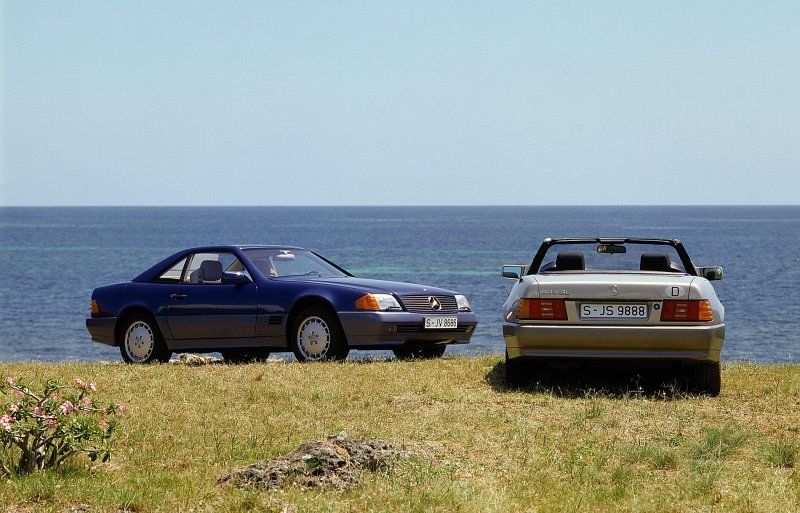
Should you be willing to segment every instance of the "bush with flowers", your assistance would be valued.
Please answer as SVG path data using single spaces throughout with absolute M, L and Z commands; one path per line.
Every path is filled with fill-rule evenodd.
M 29 473 L 57 467 L 70 457 L 83 452 L 92 460 L 108 461 L 111 456 L 110 442 L 117 426 L 114 416 L 123 409 L 123 405 L 117 402 L 104 406 L 99 406 L 93 396 L 97 389 L 95 384 L 78 379 L 72 384 L 64 384 L 54 379 L 46 381 L 41 391 L 34 391 L 32 386 L 16 382 L 12 377 L 8 376 L 0 383 L 0 392 L 5 397 L 0 406 L 0 473 L 8 475 Z

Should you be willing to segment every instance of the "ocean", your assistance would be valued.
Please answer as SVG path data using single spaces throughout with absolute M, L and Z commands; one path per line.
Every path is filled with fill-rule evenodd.
M 93 287 L 128 280 L 169 254 L 189 246 L 234 243 L 290 244 L 309 248 L 329 258 L 357 276 L 420 283 L 457 290 L 468 296 L 480 323 L 470 345 L 448 348 L 447 354 L 501 354 L 504 349 L 500 308 L 513 283 L 500 278 L 502 264 L 529 264 L 543 237 L 622 236 L 682 239 L 696 265 L 723 265 L 726 279 L 714 285 L 726 309 L 727 332 L 722 360 L 783 363 L 800 361 L 800 336 L 797 323 L 800 318 L 800 206 L 754 207 L 728 206 L 524 207 L 386 207 L 364 207 L 1 207 L 0 217 L 0 361 L 65 361 L 120 360 L 118 349 L 91 342 L 84 324 Z M 387 352 L 353 352 L 350 357 L 391 355 Z

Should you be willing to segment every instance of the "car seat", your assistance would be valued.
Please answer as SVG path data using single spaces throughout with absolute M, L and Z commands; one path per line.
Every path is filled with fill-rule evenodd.
M 222 273 L 223 271 L 221 262 L 214 260 L 204 260 L 201 264 L 199 268 L 194 271 L 190 274 L 190 283 L 221 283 Z
M 585 262 L 583 253 L 579 252 L 560 252 L 557 254 L 554 271 L 581 271 L 585 270 Z

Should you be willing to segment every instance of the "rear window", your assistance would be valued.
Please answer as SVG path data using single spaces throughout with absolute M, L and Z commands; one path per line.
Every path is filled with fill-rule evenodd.
M 579 272 L 583 271 L 660 272 L 669 272 L 684 273 L 685 269 L 675 248 L 669 245 L 653 244 L 635 244 L 631 243 L 621 244 L 580 243 L 576 244 L 555 244 L 549 247 L 538 272 Z

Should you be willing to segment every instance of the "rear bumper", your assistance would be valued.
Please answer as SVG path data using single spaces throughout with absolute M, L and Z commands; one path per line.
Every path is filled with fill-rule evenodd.
M 691 360 L 718 362 L 723 343 L 725 328 L 724 324 L 709 326 L 625 326 L 522 325 L 513 323 L 504 323 L 503 331 L 509 358 L 547 358 L 662 359 Z
M 458 327 L 454 329 L 424 329 L 424 317 L 435 317 L 408 312 L 340 312 L 338 315 L 350 347 L 376 349 L 398 347 L 410 342 L 419 342 L 435 344 L 468 344 L 477 324 L 477 316 L 471 312 L 465 312 L 449 315 L 439 315 L 443 317 L 458 316 Z
M 103 317 L 99 318 L 86 318 L 86 327 L 90 334 L 92 340 L 98 342 L 110 345 L 115 345 L 115 325 L 117 318 L 115 317 Z

